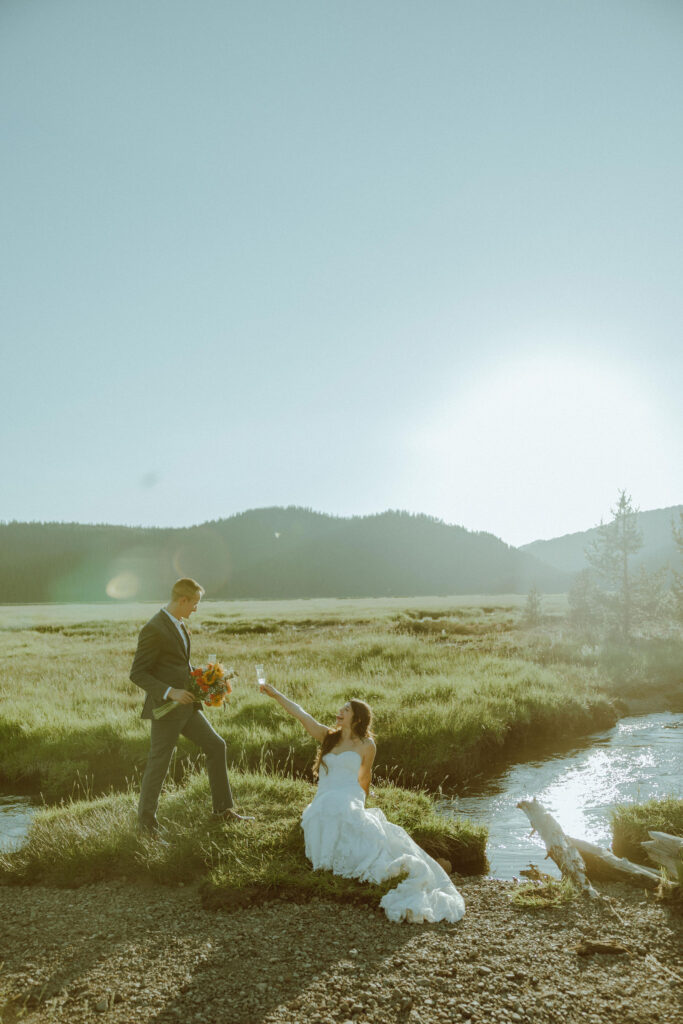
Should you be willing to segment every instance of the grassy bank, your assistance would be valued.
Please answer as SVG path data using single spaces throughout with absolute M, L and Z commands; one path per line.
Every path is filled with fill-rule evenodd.
M 227 742 L 231 762 L 246 770 L 277 768 L 295 775 L 307 774 L 314 752 L 309 736 L 253 685 L 255 663 L 264 662 L 269 679 L 323 720 L 332 722 L 336 709 L 353 695 L 369 701 L 375 711 L 378 742 L 377 777 L 417 788 L 453 790 L 506 760 L 539 752 L 569 738 L 611 725 L 617 716 L 611 693 L 607 693 L 590 658 L 554 637 L 562 611 L 562 598 L 541 632 L 524 630 L 522 599 L 485 599 L 467 605 L 461 600 L 305 602 L 239 606 L 203 604 L 194 627 L 193 658 L 199 664 L 212 651 L 241 674 L 228 710 L 208 714 Z M 140 625 L 156 608 L 131 607 L 127 618 L 120 607 L 91 606 L 77 615 L 73 608 L 11 610 L 1 619 L 0 650 L 6 667 L 0 686 L 0 781 L 6 788 L 41 793 L 48 800 L 125 788 L 143 768 L 148 748 L 148 725 L 139 719 L 143 694 L 127 680 Z M 175 770 L 177 779 L 193 748 L 181 744 Z
M 648 831 L 658 831 L 677 836 L 683 836 L 683 800 L 672 796 L 660 800 L 655 799 L 639 804 L 619 804 L 612 813 L 611 822 L 613 839 L 612 848 L 615 854 L 635 862 L 652 866 L 640 843 L 649 840 Z
M 314 794 L 314 787 L 305 781 L 270 774 L 237 772 L 232 781 L 242 809 L 256 816 L 254 822 L 225 825 L 212 823 L 209 816 L 210 798 L 205 774 L 190 773 L 181 783 L 168 787 L 162 800 L 161 815 L 168 829 L 168 847 L 140 837 L 136 831 L 136 793 L 113 794 L 91 800 L 76 801 L 37 812 L 26 843 L 16 852 L 0 855 L 0 882 L 6 884 L 40 884 L 74 887 L 97 881 L 125 878 L 175 885 L 201 879 L 205 905 L 215 906 L 241 905 L 279 893 L 300 899 L 315 895 L 344 901 L 355 900 L 376 904 L 393 882 L 382 887 L 367 885 L 321 872 L 313 872 L 305 857 L 300 815 Z M 428 796 L 388 786 L 378 786 L 367 805 L 380 807 L 392 821 L 406 828 L 418 844 L 434 857 L 448 858 L 456 872 L 473 873 L 485 871 L 486 829 L 464 820 L 449 820 L 437 815 Z

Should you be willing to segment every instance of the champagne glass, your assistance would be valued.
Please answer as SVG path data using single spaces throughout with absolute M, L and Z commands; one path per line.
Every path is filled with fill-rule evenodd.
M 207 664 L 210 665 L 215 665 L 217 662 L 217 657 L 216 653 L 210 653 L 208 656 Z
M 263 664 L 256 664 L 256 671 L 257 679 L 260 691 L 263 692 L 263 687 L 265 683 L 265 670 Z

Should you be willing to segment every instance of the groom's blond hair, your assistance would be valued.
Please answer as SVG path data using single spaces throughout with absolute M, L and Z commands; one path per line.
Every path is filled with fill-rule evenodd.
M 195 580 L 191 578 L 182 578 L 177 580 L 173 586 L 171 595 L 173 600 L 177 600 L 182 597 L 193 597 L 197 594 L 204 596 L 204 588 Z

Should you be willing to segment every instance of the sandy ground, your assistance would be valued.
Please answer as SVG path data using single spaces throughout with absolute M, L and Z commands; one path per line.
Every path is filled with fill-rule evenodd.
M 553 1022 L 671 1024 L 683 1021 L 683 920 L 643 891 L 619 884 L 604 888 L 611 901 L 598 904 L 583 898 L 560 909 L 520 910 L 509 903 L 512 884 L 481 879 L 458 881 L 467 905 L 467 916 L 456 925 L 391 924 L 379 910 L 321 902 L 298 904 L 280 899 L 230 913 L 205 911 L 194 886 L 176 889 L 120 883 L 100 884 L 71 890 L 16 887 L 0 888 L 0 1020 L 2 1024 L 107 1021 L 111 1024 L 184 1022 L 240 1024 L 340 1024 L 347 1022 L 434 1024 L 438 1022 Z M 583 940 L 619 940 L 630 952 L 579 956 L 576 946 Z

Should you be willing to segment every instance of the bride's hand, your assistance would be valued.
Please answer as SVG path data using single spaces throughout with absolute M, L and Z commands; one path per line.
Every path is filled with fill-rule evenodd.
M 276 692 L 273 686 L 267 682 L 263 682 L 265 683 L 259 684 L 260 692 L 265 694 L 270 697 L 274 697 Z

